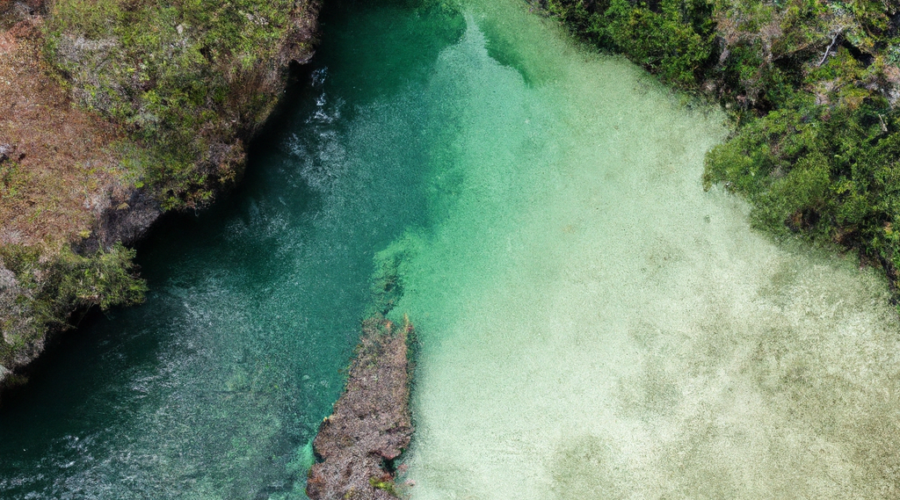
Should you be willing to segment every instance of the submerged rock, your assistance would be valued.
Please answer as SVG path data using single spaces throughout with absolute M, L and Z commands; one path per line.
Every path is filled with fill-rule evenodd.
M 355 500 L 396 498 L 394 462 L 409 444 L 413 431 L 408 403 L 409 397 L 408 340 L 414 329 L 407 321 L 400 329 L 384 318 L 373 318 L 363 322 L 363 336 L 351 366 L 345 391 L 334 406 L 334 413 L 324 420 L 313 443 L 314 450 L 319 461 L 310 470 L 306 494 L 313 500 L 353 499 Z

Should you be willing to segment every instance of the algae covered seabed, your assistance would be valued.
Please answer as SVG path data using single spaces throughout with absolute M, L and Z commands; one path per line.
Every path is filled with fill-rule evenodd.
M 410 8 L 406 2 L 330 2 L 322 16 L 323 40 L 309 77 L 310 87 L 286 101 L 287 113 L 268 128 L 252 150 L 246 182 L 234 197 L 205 215 L 172 221 L 140 249 L 140 261 L 152 291 L 145 306 L 116 312 L 71 336 L 29 387 L 0 412 L 0 491 L 2 498 L 253 498 L 302 499 L 310 440 L 340 392 L 362 319 L 371 313 L 372 275 L 398 275 L 403 294 L 391 313 L 398 325 L 406 313 L 416 325 L 420 342 L 411 404 L 417 431 L 406 457 L 412 499 L 897 498 L 900 484 L 899 324 L 883 278 L 846 257 L 773 242 L 749 229 L 744 203 L 716 188 L 706 194 L 700 187 L 704 153 L 729 133 L 716 109 L 688 105 L 626 61 L 576 47 L 555 25 L 516 0 L 462 0 Z

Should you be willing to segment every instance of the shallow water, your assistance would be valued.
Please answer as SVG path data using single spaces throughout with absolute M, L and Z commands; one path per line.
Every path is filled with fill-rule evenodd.
M 409 459 L 414 499 L 895 498 L 900 494 L 899 328 L 882 280 L 848 260 L 778 246 L 749 230 L 743 205 L 718 191 L 704 193 L 700 187 L 703 153 L 724 135 L 717 112 L 689 111 L 627 63 L 578 51 L 551 24 L 529 15 L 516 1 L 467 2 L 467 31 L 461 42 L 441 53 L 432 85 L 439 87 L 451 121 L 464 124 L 453 139 L 454 157 L 433 180 L 436 192 L 453 193 L 428 202 L 440 218 L 426 231 L 410 232 L 388 251 L 404 254 L 405 294 L 396 310 L 415 319 L 422 339 L 414 401 L 418 433 Z
M 727 133 L 716 110 L 687 107 L 633 65 L 581 49 L 517 0 L 462 0 L 456 4 L 398 2 L 331 2 L 323 19 L 324 37 L 309 88 L 288 99 L 286 112 L 255 147 L 245 188 L 211 213 L 170 222 L 140 252 L 153 291 L 146 305 L 114 314 L 69 337 L 29 390 L 0 413 L 0 498 L 301 498 L 310 438 L 338 395 L 360 320 L 370 307 L 370 277 L 385 261 L 399 263 L 404 294 L 393 315 L 409 314 L 421 337 L 413 404 L 418 431 L 407 459 L 413 499 L 896 498 L 900 493 L 899 325 L 883 280 L 849 260 L 776 244 L 750 231 L 743 204 L 717 190 L 705 194 L 700 187 L 703 154 Z

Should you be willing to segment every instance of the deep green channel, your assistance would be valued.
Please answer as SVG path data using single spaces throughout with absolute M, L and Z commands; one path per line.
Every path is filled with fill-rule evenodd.
M 152 291 L 146 304 L 92 320 L 56 345 L 28 387 L 0 409 L 0 499 L 302 499 L 311 439 L 340 392 L 362 320 L 372 309 L 373 276 L 388 268 L 397 271 L 403 293 L 389 315 L 399 321 L 408 313 L 420 338 L 412 403 L 417 429 L 399 487 L 416 500 L 899 498 L 900 479 L 900 326 L 883 277 L 848 257 L 769 239 L 750 230 L 745 204 L 717 188 L 705 193 L 700 184 L 705 152 L 728 135 L 721 112 L 673 93 L 629 62 L 575 44 L 553 21 L 535 14 L 520 0 L 327 1 L 322 20 L 323 38 L 314 62 L 285 96 L 283 108 L 253 145 L 248 173 L 239 189 L 202 215 L 170 216 L 138 251 Z
M 24 392 L 4 402 L 0 417 L 0 499 L 120 499 L 209 498 L 238 499 L 299 497 L 305 472 L 304 448 L 337 398 L 369 302 L 374 253 L 411 226 L 426 225 L 424 179 L 428 155 L 443 133 L 423 86 L 441 49 L 459 39 L 464 24 L 460 16 L 434 9 L 416 10 L 402 5 L 367 8 L 331 1 L 322 18 L 323 40 L 315 60 L 287 94 L 281 115 L 274 118 L 252 148 L 247 174 L 239 189 L 204 214 L 168 217 L 139 249 L 139 262 L 152 290 L 145 305 L 116 311 L 64 336 Z

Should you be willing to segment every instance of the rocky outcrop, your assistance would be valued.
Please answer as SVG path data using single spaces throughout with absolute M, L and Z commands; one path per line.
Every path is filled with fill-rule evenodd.
M 363 336 L 351 366 L 345 392 L 334 406 L 334 413 L 322 422 L 319 432 L 313 443 L 318 462 L 311 468 L 307 485 L 307 494 L 311 500 L 354 500 L 389 499 L 398 497 L 398 488 L 395 484 L 395 461 L 409 444 L 413 430 L 408 402 L 409 396 L 408 342 L 414 331 L 408 322 L 399 328 L 386 319 L 376 318 L 363 322 Z
M 170 23 L 155 1 L 108 1 L 105 21 L 98 24 L 93 5 L 75 0 L 0 2 L 0 388 L 23 373 L 42 352 L 51 333 L 70 328 L 72 311 L 137 302 L 130 296 L 123 301 L 99 287 L 81 295 L 61 288 L 75 272 L 102 268 L 111 254 L 124 255 L 116 272 L 131 273 L 134 280 L 140 281 L 130 260 L 133 253 L 121 247 L 137 243 L 165 210 L 203 208 L 222 190 L 230 187 L 240 178 L 246 161 L 246 145 L 272 111 L 287 82 L 288 65 L 308 62 L 314 52 L 319 0 L 274 0 L 253 2 L 246 12 L 232 5 L 209 0 L 203 5 L 214 12 L 198 15 L 196 3 L 178 3 L 180 24 Z M 143 37 L 116 37 L 116 33 L 153 33 L 156 43 L 138 43 Z
M 134 189 L 121 194 L 108 196 L 93 225 L 91 236 L 73 245 L 73 250 L 81 254 L 87 255 L 102 249 L 107 250 L 118 242 L 127 245 L 132 245 L 138 242 L 146 235 L 153 224 L 159 219 L 163 212 L 159 202 L 145 190 L 139 189 Z
M 7 144 L 0 144 L 0 162 L 6 161 L 12 157 L 15 153 L 16 149 L 15 145 Z
M 0 340 L 4 345 L 16 345 L 21 336 L 20 332 L 31 330 L 33 320 L 22 305 L 23 301 L 20 297 L 31 298 L 32 292 L 21 286 L 13 272 L 5 267 L 4 262 L 0 258 Z M 28 361 L 31 349 L 20 348 L 16 350 L 17 356 L 13 357 L 4 356 L 0 361 L 0 386 L 12 369 Z M 42 340 L 35 348 L 39 351 L 43 346 Z

